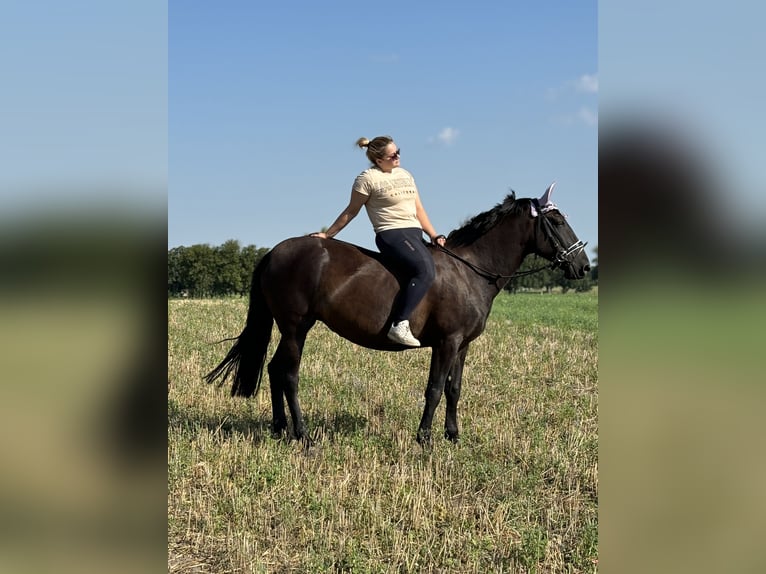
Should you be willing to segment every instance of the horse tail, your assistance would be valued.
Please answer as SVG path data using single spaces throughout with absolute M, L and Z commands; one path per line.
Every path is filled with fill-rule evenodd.
M 245 327 L 223 360 L 211 371 L 205 377 L 206 382 L 212 383 L 219 379 L 218 386 L 224 385 L 229 376 L 233 374 L 231 396 L 251 397 L 258 392 L 262 378 L 266 355 L 271 338 L 274 318 L 261 289 L 261 276 L 269 258 L 269 253 L 259 263 L 253 273 L 248 313 Z

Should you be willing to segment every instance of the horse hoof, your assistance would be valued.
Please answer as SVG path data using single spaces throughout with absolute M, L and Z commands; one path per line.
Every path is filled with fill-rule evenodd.
M 287 434 L 287 427 L 281 427 L 271 426 L 271 435 L 273 439 L 278 440 L 285 439 Z
M 300 443 L 304 452 L 308 452 L 312 450 L 315 445 L 315 441 L 311 437 L 305 434 L 297 439 Z
M 445 430 L 445 432 L 444 437 L 448 440 L 454 444 L 458 443 L 459 441 L 459 435 L 458 431 L 450 432 L 452 431 Z
M 419 429 L 416 436 L 416 439 L 419 444 L 424 447 L 428 447 L 432 446 L 432 442 L 431 431 L 426 429 Z

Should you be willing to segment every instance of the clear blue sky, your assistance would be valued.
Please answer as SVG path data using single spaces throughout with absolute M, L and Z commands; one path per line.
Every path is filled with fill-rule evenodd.
M 170 0 L 168 16 L 168 146 L 168 247 L 206 243 L 217 245 L 229 239 L 270 248 L 283 239 L 328 227 L 347 203 L 353 178 L 369 165 L 363 151 L 353 146 L 356 138 L 390 134 L 402 150 L 402 166 L 413 173 L 433 225 L 445 235 L 469 217 L 494 206 L 513 188 L 519 197 L 539 196 L 552 181 L 558 181 L 554 199 L 590 250 L 597 245 L 597 111 L 598 105 L 597 2 L 584 2 L 315 2 L 287 0 L 278 2 Z M 373 232 L 364 210 L 337 238 L 374 248 Z
M 596 2 L 415 2 L 376 6 L 360 2 L 219 2 L 138 0 L 106 2 L 99 0 L 9 0 L 0 20 L 0 70 L 6 89 L 0 92 L 4 113 L 0 119 L 0 220 L 63 206 L 77 212 L 97 202 L 133 201 L 157 211 L 168 209 L 168 246 L 223 242 L 231 238 L 262 247 L 329 224 L 346 203 L 353 178 L 367 163 L 353 143 L 357 137 L 391 133 L 403 149 L 403 165 L 414 173 L 433 222 L 444 233 L 501 200 L 509 187 L 524 195 L 538 195 L 553 178 L 558 181 L 556 199 L 583 240 L 598 245 L 595 112 L 603 129 L 611 115 L 654 113 L 709 151 L 724 183 L 721 198 L 734 213 L 733 227 L 746 222 L 761 235 L 766 207 L 764 153 L 766 74 L 761 73 L 766 5 L 754 0 L 720 3 L 603 0 Z M 340 237 L 370 246 L 373 234 L 363 212 Z

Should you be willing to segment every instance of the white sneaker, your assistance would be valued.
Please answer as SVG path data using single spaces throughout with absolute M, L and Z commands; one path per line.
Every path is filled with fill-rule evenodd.
M 409 322 L 408 320 L 404 320 L 397 323 L 392 324 L 387 336 L 391 340 L 407 346 L 417 347 L 421 346 L 420 341 L 414 337 L 410 329 Z

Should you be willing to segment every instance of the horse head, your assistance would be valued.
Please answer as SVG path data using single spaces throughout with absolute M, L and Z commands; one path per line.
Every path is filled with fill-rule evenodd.
M 579 240 L 574 231 L 568 223 L 565 216 L 551 200 L 551 195 L 555 186 L 554 181 L 539 199 L 532 200 L 530 213 L 538 222 L 538 227 L 536 251 L 540 255 L 552 261 L 554 266 L 562 269 L 568 279 L 582 279 L 590 269 L 589 260 L 584 249 L 586 244 Z

